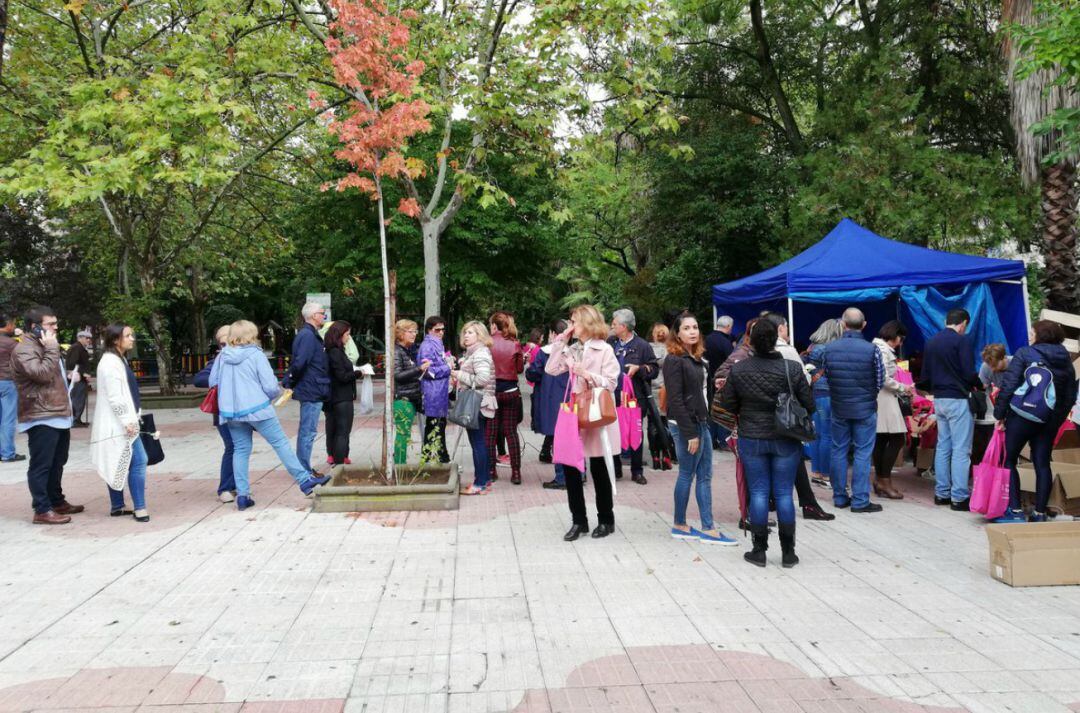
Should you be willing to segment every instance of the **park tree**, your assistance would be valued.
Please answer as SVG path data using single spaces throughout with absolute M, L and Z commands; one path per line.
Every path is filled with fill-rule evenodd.
M 382 0 L 329 0 L 335 16 L 325 43 L 334 69 L 334 80 L 355 98 L 331 119 L 327 128 L 344 145 L 335 152 L 336 158 L 349 164 L 352 170 L 336 182 L 337 190 L 357 189 L 376 203 L 383 292 L 386 397 L 384 403 L 382 470 L 387 482 L 396 482 L 393 467 L 393 396 L 395 274 L 390 269 L 387 253 L 387 218 L 383 186 L 386 181 L 418 178 L 426 169 L 422 161 L 406 155 L 409 138 L 430 129 L 428 103 L 412 96 L 424 67 L 423 61 L 408 58 L 409 28 L 405 21 L 416 19 L 416 13 L 406 9 L 399 15 L 390 12 Z M 401 198 L 396 210 L 404 215 L 416 217 L 421 210 L 413 196 Z M 321 110 L 326 103 L 313 95 L 312 104 Z
M 612 89 L 600 102 L 621 102 L 645 124 L 664 114 L 667 99 L 649 91 L 660 79 L 652 65 L 634 61 L 633 49 L 644 45 L 658 48 L 666 45 L 667 5 L 649 0 L 557 0 L 523 3 L 513 0 L 484 0 L 462 3 L 445 0 L 413 0 L 404 4 L 420 14 L 412 43 L 426 63 L 423 97 L 429 103 L 439 142 L 433 154 L 424 157 L 431 170 L 427 181 L 406 173 L 397 177 L 423 236 L 425 314 L 441 313 L 442 303 L 440 242 L 468 199 L 488 208 L 503 200 L 513 205 L 515 198 L 493 179 L 489 159 L 501 155 L 513 161 L 519 174 L 550 170 L 558 159 L 558 129 L 561 123 L 590 116 L 595 106 L 589 98 L 589 88 L 604 87 Z M 331 35 L 328 29 L 338 18 L 333 2 L 289 0 L 310 33 L 323 42 Z M 333 84 L 350 95 L 351 91 L 333 79 L 310 77 L 317 85 Z M 454 129 L 464 119 L 470 130 L 463 134 Z
M 1077 285 L 1080 274 L 1077 264 L 1077 207 L 1080 195 L 1077 184 L 1077 163 L 1080 157 L 1080 6 L 1073 0 L 1008 0 L 1005 4 L 1005 16 L 1012 23 L 1010 39 L 1005 43 L 1009 66 L 1008 74 L 1012 105 L 1011 117 L 1017 136 L 1017 154 L 1025 184 L 1039 186 L 1042 218 L 1041 245 L 1045 260 L 1044 281 L 1047 304 L 1053 309 L 1075 312 L 1080 308 Z
M 154 345 L 162 392 L 172 392 L 172 339 L 163 311 L 179 271 L 193 267 L 200 276 L 200 255 L 211 242 L 231 240 L 236 212 L 220 210 L 223 205 L 252 202 L 259 180 L 288 181 L 288 170 L 280 152 L 316 116 L 298 104 L 304 88 L 273 73 L 286 63 L 303 61 L 303 36 L 288 29 L 288 13 L 270 3 L 252 2 L 239 9 L 226 0 L 193 0 L 175 3 L 140 1 L 118 4 L 77 1 L 64 6 L 30 0 L 13 13 L 8 35 L 12 53 L 3 77 L 5 119 L 20 140 L 0 172 L 0 191 L 10 196 L 43 196 L 52 210 L 66 211 L 69 221 L 104 226 L 108 239 L 98 235 L 99 253 L 113 256 L 120 300 L 112 315 L 144 323 Z

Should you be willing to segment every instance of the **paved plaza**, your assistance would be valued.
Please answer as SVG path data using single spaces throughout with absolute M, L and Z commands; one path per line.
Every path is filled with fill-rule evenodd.
M 1056 713 L 1080 710 L 1080 587 L 1012 589 L 987 575 L 987 544 L 979 516 L 933 506 L 931 485 L 911 474 L 897 479 L 909 497 L 872 516 L 840 511 L 832 523 L 798 521 L 799 567 L 782 570 L 775 538 L 764 571 L 742 562 L 746 546 L 724 548 L 669 538 L 674 472 L 647 472 L 648 485 L 619 481 L 614 536 L 565 544 L 560 537 L 570 523 L 564 493 L 540 489 L 552 472 L 537 462 L 538 437 L 529 433 L 522 486 L 510 485 L 508 469 L 489 495 L 461 499 L 460 511 L 443 513 L 315 514 L 263 441 L 257 442 L 252 464 L 254 508 L 242 513 L 214 497 L 221 444 L 206 415 L 194 410 L 155 411 L 168 458 L 148 473 L 149 524 L 109 516 L 106 488 L 89 464 L 87 429 L 75 431 L 64 485 L 69 501 L 87 505 L 69 526 L 33 526 L 23 464 L 0 464 L 0 711 L 327 713 L 551 712 L 763 713 L 1009 711 Z M 733 533 L 737 517 L 732 457 L 715 456 L 714 505 L 721 528 Z M 361 465 L 377 458 L 379 415 L 358 418 L 352 436 L 353 462 Z M 280 411 L 287 431 L 295 435 L 299 409 L 292 403 Z M 467 440 L 456 455 L 472 478 Z M 321 434 L 315 452 L 325 456 Z

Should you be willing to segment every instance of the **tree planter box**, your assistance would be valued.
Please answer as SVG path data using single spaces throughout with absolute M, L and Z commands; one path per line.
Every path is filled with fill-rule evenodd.
M 413 464 L 394 467 L 400 484 L 394 485 L 357 485 L 346 482 L 357 477 L 366 478 L 372 473 L 372 469 L 356 466 L 337 466 L 332 471 L 333 478 L 328 484 L 314 489 L 313 512 L 423 511 L 459 509 L 459 467 L 455 462 L 447 465 L 425 466 L 423 472 L 429 474 L 429 478 L 419 477 L 411 484 L 404 484 L 415 478 L 419 466 Z M 440 481 L 446 482 L 425 482 L 425 480 Z
M 153 394 L 141 395 L 141 404 L 142 408 L 148 411 L 156 409 L 175 409 L 198 408 L 204 399 L 206 391 L 198 394 L 184 393 L 171 396 L 162 396 L 159 394 Z

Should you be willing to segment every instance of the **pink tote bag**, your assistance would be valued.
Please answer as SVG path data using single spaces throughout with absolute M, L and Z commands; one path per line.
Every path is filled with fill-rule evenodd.
M 624 374 L 622 384 L 620 404 L 616 407 L 621 439 L 621 448 L 625 450 L 634 450 L 641 446 L 642 440 L 642 413 L 634 391 L 632 380 L 628 375 Z
M 973 469 L 974 484 L 970 498 L 970 510 L 985 515 L 988 520 L 1001 516 L 1008 506 L 1010 483 L 1010 471 L 1003 466 L 1005 458 L 1005 435 L 1003 430 L 995 429 L 984 454 L 981 463 Z
M 582 473 L 585 469 L 585 460 L 583 444 L 580 436 L 578 423 L 577 406 L 573 397 L 574 377 L 571 373 L 562 402 L 559 407 L 553 439 L 553 463 L 575 468 Z

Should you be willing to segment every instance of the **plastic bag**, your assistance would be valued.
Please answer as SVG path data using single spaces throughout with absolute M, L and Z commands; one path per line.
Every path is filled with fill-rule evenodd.
M 373 385 L 371 376 L 365 375 L 360 385 L 359 408 L 359 414 L 364 415 L 369 414 L 374 410 L 373 395 Z

